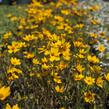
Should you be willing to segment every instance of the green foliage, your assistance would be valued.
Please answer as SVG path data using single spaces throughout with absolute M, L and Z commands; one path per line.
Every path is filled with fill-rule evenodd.
M 15 28 L 17 24 L 10 21 L 9 17 L 8 19 L 8 14 L 12 14 L 10 15 L 15 16 L 20 17 L 21 15 L 21 17 L 26 15 L 25 14 L 25 13 L 23 9 L 25 9 L 25 7 L 24 5 L 21 9 L 20 6 L 9 6 L 1 5 L 0 8 L 0 17 L 1 15 L 0 20 L 0 36 L 1 36 L 8 31 L 14 31 L 17 29 Z

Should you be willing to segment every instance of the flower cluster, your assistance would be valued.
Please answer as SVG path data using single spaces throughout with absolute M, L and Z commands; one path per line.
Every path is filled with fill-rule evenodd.
M 6 109 L 19 109 L 19 105 L 23 108 L 28 109 L 40 108 L 53 109 L 65 109 L 63 108 L 69 109 L 73 108 L 76 109 L 78 108 L 85 109 L 85 104 L 87 104 L 91 107 L 94 108 L 99 103 L 103 104 L 105 100 L 104 95 L 108 95 L 109 81 L 109 68 L 104 68 L 101 64 L 103 57 L 101 58 L 96 54 L 102 53 L 106 50 L 104 45 L 99 45 L 97 49 L 92 46 L 100 42 L 100 38 L 105 39 L 103 32 L 97 30 L 100 28 L 100 23 L 99 19 L 95 18 L 94 13 L 99 11 L 100 7 L 96 4 L 92 5 L 89 5 L 85 3 L 81 3 L 74 0 L 60 0 L 56 3 L 42 4 L 33 0 L 32 4 L 29 5 L 26 10 L 27 15 L 28 16 L 24 18 L 16 17 L 16 20 L 12 20 L 12 17 L 9 18 L 13 22 L 18 22 L 17 33 L 14 33 L 9 31 L 3 36 L 0 60 L 1 60 L 1 64 L 0 68 L 3 74 L 0 78 L 4 81 L 3 79 L 5 78 L 7 82 L 6 83 L 11 86 L 7 88 L 4 85 L 0 90 L 0 99 L 4 101 L 7 97 L 5 104 Z M 10 87 L 12 90 L 12 94 L 11 94 Z M 16 101 L 18 104 L 15 103 L 14 103 Z

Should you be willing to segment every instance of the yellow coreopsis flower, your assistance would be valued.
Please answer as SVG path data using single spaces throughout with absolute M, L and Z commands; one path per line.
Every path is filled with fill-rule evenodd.
M 83 79 L 84 77 L 84 75 L 80 74 L 76 74 L 75 76 L 74 74 L 74 79 L 75 81 L 79 81 Z
M 8 52 L 11 53 L 15 53 L 19 51 L 21 49 L 18 48 L 14 45 L 8 45 Z
M 84 24 L 77 24 L 73 27 L 76 28 L 82 29 L 84 26 Z
M 93 85 L 95 82 L 95 78 L 88 76 L 87 75 L 84 79 L 84 82 L 88 85 Z
M 97 38 L 99 36 L 95 33 L 90 33 L 90 36 L 93 38 Z
M 25 57 L 24 55 L 24 57 L 28 59 L 30 59 L 34 57 L 35 56 L 34 53 L 26 52 L 24 52 Z
M 63 22 L 64 21 L 63 17 L 56 15 L 58 16 L 54 16 L 55 20 L 60 21 L 58 22 Z
M 94 25 L 99 24 L 101 22 L 99 20 L 93 19 L 95 20 L 91 20 L 91 23 Z
M 59 86 L 58 84 L 55 88 L 56 92 L 61 93 L 65 92 L 64 91 L 64 86 Z
M 86 57 L 82 54 L 77 54 L 77 58 L 78 57 L 82 59 Z
M 11 16 L 10 20 L 13 21 L 17 21 L 18 18 L 15 16 Z
M 61 77 L 57 75 L 59 74 L 56 73 L 52 76 L 55 76 L 53 78 L 54 82 L 59 84 L 62 83 Z
M 65 69 L 68 65 L 69 64 L 67 64 L 62 61 L 61 61 L 59 65 L 56 67 L 59 68 L 61 70 Z
M 10 53 L 15 53 L 19 51 L 20 49 L 21 48 L 26 46 L 24 42 L 18 42 L 14 41 L 13 40 L 12 45 L 9 45 L 7 46 L 9 54 Z
M 84 46 L 83 42 L 79 41 L 74 41 L 73 44 L 74 42 L 74 47 L 84 47 Z
M 8 78 L 10 80 L 18 79 L 20 77 L 17 75 L 22 74 L 22 71 L 20 69 L 12 67 L 10 67 L 9 69 L 8 67 L 7 74 L 9 75 Z
M 109 74 L 108 72 L 105 76 L 105 78 L 108 82 L 109 80 Z
M 12 34 L 12 32 L 7 32 L 7 33 L 3 35 L 3 39 L 8 39 Z
M 71 12 L 68 10 L 62 10 L 61 13 L 65 15 L 67 15 Z
M 38 60 L 34 58 L 32 61 L 34 65 L 35 63 L 35 65 L 39 64 L 39 61 Z
M 101 72 L 102 69 L 101 66 L 95 65 L 93 66 L 89 66 L 90 70 L 93 72 L 97 73 Z
M 90 7 L 89 6 L 89 10 L 94 11 L 94 12 L 100 10 L 101 6 L 100 8 L 100 5 L 94 5 Z
M 59 50 L 58 48 L 51 48 L 50 53 L 49 51 L 50 55 L 50 60 L 51 62 L 55 61 L 59 61 L 60 60 L 59 53 L 60 55 Z
M 97 87 L 98 86 L 102 88 L 103 86 L 103 81 L 102 77 L 98 77 L 96 80 Z
M 8 104 L 10 103 L 7 103 L 5 109 L 12 109 L 10 105 Z
M 11 107 L 9 103 L 7 103 L 5 109 L 20 109 L 18 105 L 19 104 L 16 104 Z
M 26 41 L 31 41 L 36 39 L 37 38 L 33 35 L 26 35 L 26 36 L 22 38 Z
M 21 42 L 14 41 L 13 40 L 12 45 L 18 48 L 19 48 L 23 47 L 21 46 Z
M 81 64 L 77 64 L 75 68 L 76 68 L 76 70 L 80 73 L 82 73 L 85 69 Z
M 95 64 L 95 63 L 99 63 L 99 59 L 95 56 L 88 55 L 87 57 L 88 61 Z
M 60 78 L 54 78 L 54 82 L 59 84 L 63 82 L 62 81 Z
M 35 6 L 39 7 L 43 7 L 43 5 L 39 2 L 35 1 L 37 0 L 32 0 L 32 2 Z
M 102 38 L 106 38 L 106 32 L 105 31 L 101 31 L 99 34 Z
M 81 14 L 75 7 L 73 10 L 73 14 L 79 16 L 81 16 Z
M 62 55 L 63 53 L 63 58 L 68 61 L 72 58 L 70 57 L 71 55 L 68 49 L 68 51 L 67 51 L 63 51 Z
M 16 105 L 13 105 L 12 109 L 20 109 L 18 105 L 19 104 L 14 104 Z
M 46 59 L 45 57 L 41 59 L 42 63 L 47 63 L 48 62 L 47 57 Z
M 23 72 L 19 69 L 14 67 L 10 67 L 9 69 L 8 67 L 7 73 L 14 73 L 15 72 L 21 74 Z
M 42 65 L 42 69 L 46 69 L 46 70 L 50 68 L 50 66 L 45 63 L 43 64 Z
M 90 92 L 85 92 L 84 94 L 84 98 L 85 102 L 92 103 L 90 102 L 94 102 L 95 98 L 95 93 L 93 93 L 89 91 Z
M 0 100 L 5 100 L 10 94 L 11 93 L 9 85 L 8 87 L 4 86 L 0 88 Z
M 99 52 L 104 52 L 105 50 L 105 46 L 101 44 L 102 45 L 98 45 L 97 50 L 101 51 Z
M 14 58 L 12 57 L 10 60 L 12 65 L 16 65 L 14 66 L 18 65 L 21 65 L 20 59 Z
M 51 55 L 50 56 L 50 60 L 51 62 L 55 61 L 59 61 L 60 59 L 61 58 Z
M 85 54 L 87 52 L 83 49 L 80 49 L 79 52 L 81 54 Z
M 26 47 L 28 46 L 24 43 L 26 42 L 18 42 L 19 48 Z
M 65 109 L 65 107 L 61 107 L 58 109 Z

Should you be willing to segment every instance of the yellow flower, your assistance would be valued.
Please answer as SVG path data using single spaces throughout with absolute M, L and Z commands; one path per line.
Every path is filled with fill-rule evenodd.
M 10 67 L 9 69 L 8 67 L 7 74 L 9 75 L 8 78 L 10 80 L 18 79 L 20 77 L 17 75 L 22 74 L 22 71 L 20 69 L 12 67 Z
M 62 61 L 61 61 L 59 65 L 56 67 L 59 68 L 61 70 L 65 69 L 68 65 L 69 64 L 67 64 Z
M 99 20 L 93 19 L 95 20 L 91 20 L 91 23 L 94 25 L 99 24 L 101 22 Z
M 70 60 L 70 55 L 71 55 L 69 51 L 70 50 L 66 51 L 68 50 L 64 51 L 63 51 L 62 55 L 63 53 L 63 58 L 68 61 Z
M 54 78 L 54 82 L 59 84 L 62 83 L 61 79 L 59 78 Z
M 32 2 L 33 2 L 35 6 L 39 7 L 43 7 L 43 5 L 39 2 L 35 1 L 37 0 L 32 0 Z
M 57 75 L 57 74 L 56 72 L 54 76 L 53 74 L 54 78 L 53 76 L 54 80 L 54 82 L 58 83 L 58 84 L 62 83 L 61 77 Z
M 20 109 L 18 106 L 18 104 L 14 105 L 13 105 L 12 109 Z
M 10 20 L 12 21 L 16 21 L 17 19 L 17 17 L 15 16 L 11 16 Z
M 34 57 L 34 53 L 24 52 L 25 57 L 24 55 L 24 57 L 28 59 L 30 59 Z
M 9 45 L 7 46 L 9 54 L 10 53 L 15 53 L 19 51 L 20 49 L 21 48 L 26 46 L 25 43 L 21 42 L 17 42 L 13 41 L 12 44 L 13 45 Z
M 85 92 L 84 94 L 84 98 L 85 102 L 91 103 L 94 102 L 95 98 L 95 93 L 91 93 L 89 90 L 89 92 Z
M 78 57 L 82 59 L 86 57 L 82 54 L 77 54 Z
M 55 20 L 60 21 L 58 22 L 63 22 L 64 21 L 63 17 L 59 16 L 54 16 Z
M 81 74 L 78 74 L 74 75 L 74 80 L 77 81 L 82 80 L 84 77 L 85 76 Z
M 7 103 L 5 109 L 11 109 L 11 105 L 10 107 L 9 103 Z
M 61 58 L 51 55 L 50 56 L 50 60 L 51 62 L 55 61 L 59 61 L 60 59 Z
M 97 87 L 98 86 L 102 88 L 103 86 L 103 81 L 102 77 L 98 77 L 96 80 Z
M 89 76 L 86 76 L 84 80 L 84 82 L 88 85 L 93 85 L 95 83 L 95 79 Z
M 25 42 L 18 42 L 18 48 L 26 47 L 27 45 L 26 46 Z
M 99 52 L 104 52 L 105 50 L 105 46 L 103 45 L 98 45 L 97 50 L 101 51 Z
M 78 72 L 81 73 L 86 69 L 80 64 L 77 64 L 79 65 L 75 65 L 77 66 L 75 67 Z
M 59 61 L 60 60 L 59 53 L 60 55 L 59 50 L 58 48 L 51 48 L 50 53 L 50 60 L 51 62 L 55 61 Z
M 94 33 L 90 33 L 90 36 L 93 38 L 97 38 L 98 36 L 98 35 Z
M 84 24 L 77 24 L 73 27 L 76 28 L 82 29 L 84 26 Z
M 101 31 L 99 34 L 102 38 L 106 38 L 106 32 L 105 31 Z
M 21 49 L 18 48 L 14 45 L 8 45 L 8 52 L 11 53 L 15 53 L 19 51 Z
M 99 59 L 95 56 L 88 55 L 87 58 L 89 62 L 94 63 L 99 63 Z
M 10 13 L 6 15 L 8 16 L 6 17 L 11 17 L 13 15 Z
M 89 66 L 89 67 L 92 72 L 99 73 L 102 69 L 100 66 L 96 65 L 92 66 Z
M 61 107 L 58 109 L 65 109 L 65 107 Z
M 80 41 L 75 41 L 73 42 L 75 47 L 83 47 L 85 45 Z
M 12 34 L 12 32 L 7 32 L 7 33 L 3 35 L 3 39 L 8 39 Z
M 20 59 L 14 58 L 12 57 L 10 61 L 11 61 L 11 64 L 16 65 L 14 66 L 19 65 L 21 64 Z
M 94 11 L 94 12 L 100 10 L 101 7 L 98 5 L 94 5 L 90 7 L 89 6 L 89 10 Z
M 108 82 L 109 80 L 109 74 L 108 72 L 105 76 L 105 78 Z
M 16 104 L 11 107 L 9 103 L 7 103 L 5 109 L 20 109 L 18 105 L 19 104 Z
M 55 88 L 56 92 L 61 93 L 65 92 L 64 91 L 64 86 L 59 86 L 58 84 Z
M 68 10 L 61 10 L 61 13 L 65 15 L 67 15 L 71 12 Z
M 22 38 L 26 41 L 31 41 L 36 39 L 37 38 L 33 35 L 26 35 L 26 36 Z
M 45 63 L 43 64 L 42 65 L 42 69 L 49 69 L 51 67 Z
M 39 64 L 39 61 L 38 60 L 34 58 L 32 61 L 34 65 L 35 63 L 35 65 Z
M 12 73 L 16 72 L 20 74 L 23 72 L 20 70 L 20 69 L 12 67 L 10 67 L 7 71 L 7 73 Z
M 13 41 L 12 44 L 14 46 L 17 48 L 21 48 L 21 43 L 19 42 Z
M 46 59 L 45 57 L 41 59 L 42 63 L 47 63 L 48 62 L 47 57 Z
M 9 96 L 11 92 L 10 91 L 10 87 L 8 86 L 9 87 L 4 86 L 0 88 L 0 100 L 4 100 Z
M 81 54 L 85 54 L 87 52 L 83 49 L 80 49 L 79 52 Z

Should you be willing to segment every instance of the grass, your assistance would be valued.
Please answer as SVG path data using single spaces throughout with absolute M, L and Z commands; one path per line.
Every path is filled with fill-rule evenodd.
M 18 17 L 20 16 L 24 16 L 24 11 L 22 11 L 22 8 L 26 7 L 24 6 L 20 7 L 22 6 L 14 6 L 0 5 L 0 17 L 1 15 L 0 20 L 0 36 L 4 34 L 6 32 L 10 30 L 16 29 L 14 28 L 15 24 L 16 23 L 11 22 L 7 16 L 8 14 L 12 14 L 14 17 L 14 15 Z

